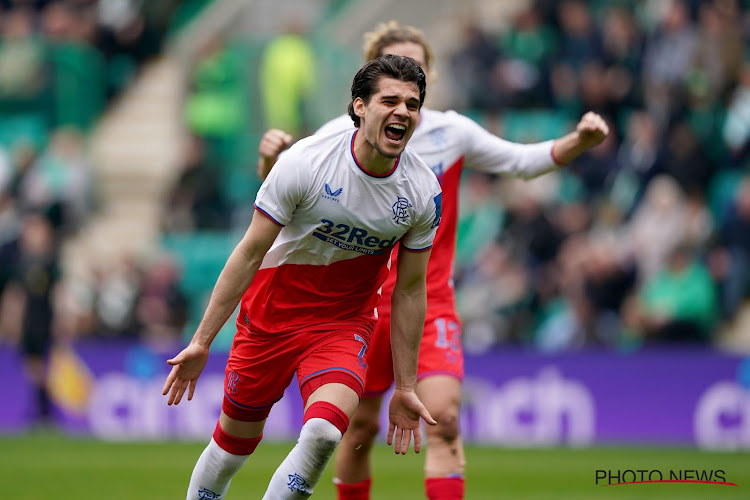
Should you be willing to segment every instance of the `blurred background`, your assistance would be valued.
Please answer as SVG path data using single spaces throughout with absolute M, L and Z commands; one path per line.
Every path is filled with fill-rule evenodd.
M 196 401 L 176 412 L 160 396 L 168 358 L 193 335 L 224 261 L 249 224 L 259 181 L 255 169 L 259 139 L 268 127 L 282 128 L 299 139 L 345 111 L 352 77 L 362 63 L 362 34 L 391 19 L 422 28 L 436 55 L 435 74 L 428 87 L 427 107 L 458 110 L 507 140 L 534 143 L 570 132 L 582 114 L 590 109 L 605 116 L 612 132 L 607 140 L 560 171 L 529 182 L 465 172 L 462 184 L 455 285 L 468 364 L 462 419 L 467 442 L 503 446 L 631 444 L 750 450 L 750 131 L 750 3 L 746 0 L 423 0 L 410 2 L 381 0 L 1 0 L 0 5 L 0 375 L 3 379 L 0 434 L 11 437 L 40 429 L 110 440 L 208 439 L 220 407 L 224 362 L 234 331 L 232 318 L 218 337 Z M 295 384 L 275 409 L 266 436 L 283 440 L 295 437 L 302 417 Z

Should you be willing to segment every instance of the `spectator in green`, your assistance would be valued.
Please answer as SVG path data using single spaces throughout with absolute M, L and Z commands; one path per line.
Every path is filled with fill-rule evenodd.
M 518 13 L 509 29 L 501 35 L 498 49 L 502 56 L 502 60 L 494 71 L 507 105 L 520 106 L 538 105 L 545 102 L 546 82 L 548 78 L 546 71 L 553 56 L 556 42 L 554 30 L 542 19 L 539 10 L 530 5 Z
M 0 20 L 0 112 L 9 112 L 26 111 L 25 106 L 32 108 L 45 89 L 47 77 L 44 48 L 42 43 L 34 32 L 34 24 L 33 11 L 27 8 L 18 7 L 3 14 Z
M 189 130 L 207 142 L 209 158 L 221 162 L 231 159 L 235 147 L 245 129 L 247 109 L 245 95 L 245 64 L 239 54 L 222 39 L 217 37 L 212 39 L 202 48 L 192 72 L 190 87 L 186 102 L 185 115 Z
M 718 303 L 716 290 L 709 271 L 703 263 L 695 257 L 691 248 L 685 245 L 680 245 L 670 255 L 666 267 L 645 282 L 626 316 L 626 323 L 640 332 L 648 339 L 659 341 L 698 341 L 703 342 L 710 341 L 710 333 L 718 316 Z
M 457 274 L 460 274 L 475 261 L 477 255 L 487 245 L 493 242 L 500 234 L 504 223 L 505 213 L 503 206 L 497 200 L 497 195 L 492 192 L 497 190 L 497 186 L 492 176 L 484 173 L 468 171 L 464 175 L 465 182 L 459 188 L 465 193 L 460 199 L 457 243 L 455 263 L 457 270 Z
M 92 168 L 86 156 L 84 136 L 77 130 L 70 128 L 61 128 L 54 131 L 46 148 L 36 160 L 20 182 L 20 202 L 23 209 L 45 214 L 55 228 L 67 235 L 72 233 L 81 227 L 92 207 Z
M 263 52 L 260 73 L 260 82 L 266 128 L 277 128 L 296 136 L 304 134 L 306 130 L 311 128 L 305 117 L 305 107 L 307 98 L 313 95 L 317 81 L 316 66 L 316 57 L 311 43 L 301 33 L 301 29 L 292 25 L 285 33 L 271 40 Z

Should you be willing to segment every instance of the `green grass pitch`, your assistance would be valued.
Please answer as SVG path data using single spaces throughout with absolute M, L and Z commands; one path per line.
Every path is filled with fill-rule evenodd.
M 466 500 L 525 499 L 723 499 L 750 499 L 750 453 L 709 453 L 687 448 L 664 448 L 514 449 L 468 446 Z M 52 434 L 0 437 L 0 489 L 3 498 L 26 500 L 102 499 L 106 500 L 183 499 L 193 465 L 205 444 L 173 442 L 117 443 L 70 438 Z M 415 455 L 411 449 L 407 456 L 394 456 L 391 448 L 379 444 L 373 456 L 375 475 L 372 500 L 418 500 L 423 498 L 422 474 L 423 456 Z M 735 482 L 738 486 L 698 484 L 637 484 L 618 486 L 595 486 L 596 469 L 657 469 L 662 471 L 685 469 L 723 469 L 728 482 Z M 228 495 L 229 499 L 259 499 L 276 467 L 291 447 L 291 443 L 263 442 L 234 480 Z M 312 498 L 335 499 L 332 482 L 332 464 L 329 465 Z

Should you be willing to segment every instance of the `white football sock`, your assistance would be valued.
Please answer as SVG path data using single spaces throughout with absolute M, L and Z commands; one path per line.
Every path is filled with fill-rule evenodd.
M 221 448 L 212 438 L 195 465 L 190 481 L 186 500 L 204 500 L 223 499 L 229 487 L 232 478 L 245 462 L 250 455 L 234 455 Z
M 297 443 L 276 471 L 262 500 L 289 500 L 306 499 L 313 493 L 313 489 L 319 480 L 329 459 L 342 438 L 342 433 L 336 426 L 327 420 L 320 418 L 310 418 L 303 426 Z

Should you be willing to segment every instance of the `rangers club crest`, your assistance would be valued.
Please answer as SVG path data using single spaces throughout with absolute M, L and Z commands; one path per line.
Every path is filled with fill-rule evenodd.
M 206 488 L 202 487 L 198 490 L 199 500 L 216 500 L 221 498 L 221 494 L 218 494 Z
M 393 218 L 396 223 L 406 222 L 409 216 L 408 209 L 412 207 L 412 206 L 406 197 L 397 196 L 397 200 L 392 207 L 392 209 L 394 216 Z
M 237 393 L 237 385 L 240 381 L 239 375 L 232 370 L 227 377 L 226 386 L 226 392 L 233 395 Z
M 303 476 L 299 475 L 297 472 L 293 474 L 289 474 L 288 477 L 289 481 L 287 485 L 292 492 L 296 491 L 305 494 L 309 494 L 310 485 Z

